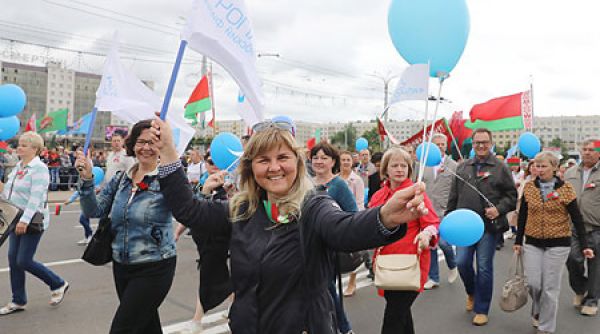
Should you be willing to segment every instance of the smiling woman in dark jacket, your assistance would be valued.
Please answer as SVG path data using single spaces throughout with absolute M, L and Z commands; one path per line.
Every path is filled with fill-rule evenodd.
M 303 156 L 290 131 L 291 124 L 278 122 L 265 122 L 257 124 L 240 162 L 240 192 L 229 201 L 194 200 L 175 150 L 169 125 L 157 118 L 154 122 L 154 139 L 161 149 L 161 164 L 159 168 L 161 189 L 176 219 L 199 233 L 226 236 L 230 239 L 232 284 L 236 296 L 229 315 L 232 333 L 299 333 L 303 331 L 322 334 L 337 333 L 334 309 L 327 288 L 333 268 L 334 251 L 354 251 L 394 242 L 405 234 L 405 223 L 427 212 L 420 194 L 425 189 L 422 184 L 399 192 L 384 206 L 354 214 L 343 212 L 335 202 L 324 193 L 315 193 L 306 173 Z

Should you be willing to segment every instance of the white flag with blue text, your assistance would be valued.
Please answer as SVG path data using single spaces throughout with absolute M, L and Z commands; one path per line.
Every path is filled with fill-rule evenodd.
M 240 91 L 238 94 L 238 98 L 237 111 L 240 116 L 244 121 L 247 127 L 251 128 L 255 124 L 264 121 L 264 115 L 262 111 L 256 112 L 252 106 L 248 102 L 244 94 Z
M 187 41 L 190 48 L 210 58 L 221 65 L 229 72 L 245 95 L 253 109 L 260 113 L 264 108 L 264 99 L 261 89 L 261 85 L 256 68 L 256 55 L 253 42 L 253 33 L 246 6 L 242 0 L 193 0 L 193 5 L 181 35 L 181 39 Z
M 413 64 L 406 69 L 402 74 L 393 94 L 390 101 L 390 105 L 401 101 L 414 100 L 428 100 L 429 64 Z

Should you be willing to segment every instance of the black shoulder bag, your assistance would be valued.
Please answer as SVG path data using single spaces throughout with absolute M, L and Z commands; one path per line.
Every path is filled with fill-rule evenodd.
M 112 244 L 113 238 L 111 228 L 111 218 L 109 217 L 115 197 L 125 173 L 123 171 L 119 177 L 119 181 L 117 185 L 117 190 L 112 196 L 110 205 L 106 215 L 100 219 L 98 226 L 86 248 L 82 256 L 82 259 L 91 265 L 98 266 L 104 265 L 112 261 Z
M 43 232 L 44 228 L 43 224 L 44 216 L 42 212 L 36 211 L 27 226 L 26 233 L 29 234 L 38 234 Z M 9 193 L 8 199 L 8 203 L 15 205 L 10 201 L 17 176 L 16 174 L 12 181 Z M 43 207 L 47 207 L 47 193 L 46 196 L 46 201 Z

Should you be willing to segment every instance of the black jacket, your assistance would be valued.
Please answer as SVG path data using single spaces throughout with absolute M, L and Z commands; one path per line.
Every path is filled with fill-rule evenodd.
M 193 200 L 191 191 L 184 191 L 180 185 L 188 183 L 182 168 L 161 180 L 161 189 L 176 219 L 199 233 L 229 237 L 231 257 L 231 276 L 235 294 L 235 300 L 230 311 L 230 326 L 233 334 L 301 333 L 305 329 L 308 333 L 327 334 L 337 333 L 333 303 L 327 288 L 330 281 L 334 263 L 334 251 L 354 251 L 372 248 L 396 241 L 405 235 L 407 225 L 403 225 L 390 236 L 384 236 L 377 221 L 379 208 L 369 209 L 355 214 L 343 212 L 329 196 L 315 193 L 309 196 L 303 204 L 299 221 L 274 228 L 261 204 L 250 220 L 230 223 L 227 201 Z
M 490 200 L 498 210 L 500 215 L 499 219 L 506 219 L 505 214 L 516 209 L 517 195 L 517 191 L 509 168 L 502 162 L 497 159 L 494 155 L 490 154 L 483 162 L 483 165 L 478 172 L 475 163 L 477 162 L 476 158 L 466 160 L 458 165 L 456 170 L 456 174 L 463 178 L 465 181 L 474 186 Z M 471 209 L 480 215 L 484 220 L 486 232 L 494 232 L 493 227 L 490 222 L 485 216 L 485 208 L 488 206 L 481 196 L 464 182 L 455 177 L 452 184 L 447 207 L 446 214 L 461 208 Z

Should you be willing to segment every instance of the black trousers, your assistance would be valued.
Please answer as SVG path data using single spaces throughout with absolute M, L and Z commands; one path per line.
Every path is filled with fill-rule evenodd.
M 126 265 L 113 262 L 113 275 L 120 304 L 113 319 L 111 327 L 110 334 L 162 334 L 162 329 L 158 312 L 159 307 L 165 298 L 171 286 L 175 272 L 176 262 L 176 257 L 168 259 L 149 263 Z
M 381 334 L 415 334 L 414 329 L 411 308 L 412 305 L 419 293 L 415 291 L 395 291 L 387 290 L 383 293 L 386 300 L 386 305 L 384 313 L 384 319 Z

